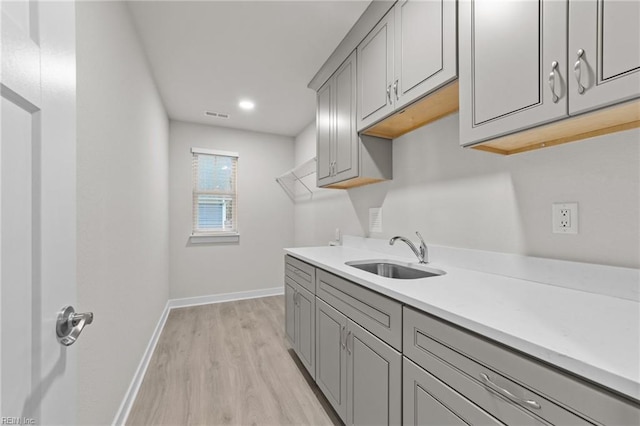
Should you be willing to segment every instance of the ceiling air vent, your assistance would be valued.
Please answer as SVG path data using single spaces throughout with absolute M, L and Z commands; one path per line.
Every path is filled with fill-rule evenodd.
M 230 117 L 230 115 L 225 113 L 221 113 L 209 111 L 205 111 L 205 115 L 222 119 L 229 119 Z

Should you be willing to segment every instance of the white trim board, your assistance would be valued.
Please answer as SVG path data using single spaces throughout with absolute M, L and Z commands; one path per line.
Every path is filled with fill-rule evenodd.
M 273 288 L 249 291 L 203 296 L 175 299 L 168 300 L 149 341 L 149 342 L 123 400 L 113 421 L 112 425 L 116 426 L 125 425 L 147 370 L 149 364 L 171 309 L 241 300 L 272 296 L 284 294 L 284 286 Z

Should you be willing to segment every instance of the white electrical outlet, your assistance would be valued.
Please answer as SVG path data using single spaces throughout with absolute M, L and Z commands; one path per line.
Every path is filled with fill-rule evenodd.
M 571 234 L 578 234 L 578 203 L 552 203 L 552 233 Z

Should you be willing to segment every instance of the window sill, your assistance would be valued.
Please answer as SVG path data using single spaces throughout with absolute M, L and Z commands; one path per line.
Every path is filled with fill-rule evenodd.
M 230 243 L 238 243 L 240 234 L 238 233 L 223 233 L 219 234 L 200 234 L 192 235 L 188 238 L 191 244 L 212 244 L 223 243 L 227 244 Z

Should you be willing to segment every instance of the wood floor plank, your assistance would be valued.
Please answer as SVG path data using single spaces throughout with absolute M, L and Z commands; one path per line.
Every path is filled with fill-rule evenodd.
M 284 334 L 284 296 L 262 298 L 176 309 L 171 310 L 128 418 L 127 425 L 342 425 L 339 419 L 286 342 Z

